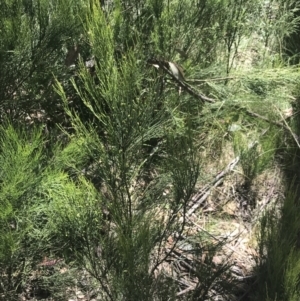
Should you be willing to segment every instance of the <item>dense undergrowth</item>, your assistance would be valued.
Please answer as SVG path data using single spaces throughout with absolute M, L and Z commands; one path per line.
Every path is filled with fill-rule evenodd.
M 221 0 L 142 1 L 3 0 L 0 5 L 0 233 L 0 300 L 7 300 L 165 300 L 299 300 L 300 259 L 299 250 L 299 140 L 299 48 L 293 38 L 299 34 L 298 1 Z M 179 67 L 174 62 L 183 67 L 185 79 L 178 77 Z M 233 225 L 238 225 L 238 235 L 231 231 Z M 241 264 L 251 257 L 251 265 Z

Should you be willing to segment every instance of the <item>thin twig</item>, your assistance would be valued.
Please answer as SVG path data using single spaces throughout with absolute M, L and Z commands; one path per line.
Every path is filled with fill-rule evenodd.
M 186 79 L 186 82 L 192 83 L 203 82 L 216 81 L 220 81 L 232 79 L 236 79 L 236 77 L 221 77 L 219 78 L 200 79 Z
M 187 217 L 191 216 L 200 206 L 207 198 L 209 195 L 212 188 L 216 187 L 222 183 L 224 177 L 230 172 L 231 172 L 238 163 L 240 158 L 238 156 L 228 164 L 226 168 L 221 172 L 215 176 L 215 177 L 210 184 L 208 184 L 199 192 L 192 198 L 192 202 L 193 204 L 189 210 L 187 211 L 186 216 Z
M 283 124 L 280 122 L 274 121 L 267 118 L 259 114 L 249 110 L 247 108 L 239 106 L 240 105 L 233 105 L 234 108 L 239 109 L 244 109 L 246 113 L 250 116 L 258 118 L 267 122 L 271 124 L 275 125 L 284 129 L 291 133 L 291 134 L 295 140 L 299 148 L 300 148 L 299 141 L 298 143 L 299 138 L 298 135 L 295 134 L 288 125 L 282 115 L 281 115 L 285 124 Z
M 192 285 L 190 286 L 176 294 L 177 297 L 182 295 L 190 291 L 195 289 L 196 286 L 194 285 Z
M 299 149 L 300 149 L 299 138 L 291 129 L 287 123 L 284 117 L 280 111 L 276 106 L 274 106 L 276 110 L 277 110 L 281 117 L 285 125 L 285 129 L 290 132 L 290 133 L 295 141 Z
M 195 97 L 205 102 L 214 103 L 216 102 L 216 100 L 208 97 L 199 92 L 197 92 L 191 87 L 187 83 L 180 80 L 165 66 L 163 61 L 157 60 L 155 60 L 155 63 L 163 70 L 172 77 L 172 79 L 178 83 L 180 87 L 181 87 L 190 94 Z

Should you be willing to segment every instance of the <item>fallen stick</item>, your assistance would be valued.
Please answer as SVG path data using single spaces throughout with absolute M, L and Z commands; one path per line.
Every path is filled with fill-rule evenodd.
M 222 183 L 224 177 L 233 170 L 236 165 L 238 164 L 240 157 L 238 156 L 228 164 L 226 168 L 215 177 L 210 184 L 205 185 L 205 186 L 202 190 L 192 197 L 191 204 L 192 202 L 190 209 L 186 212 L 185 217 L 187 218 L 191 216 L 200 206 L 207 198 L 214 187 L 216 187 Z M 180 222 L 182 222 L 184 217 L 180 217 Z

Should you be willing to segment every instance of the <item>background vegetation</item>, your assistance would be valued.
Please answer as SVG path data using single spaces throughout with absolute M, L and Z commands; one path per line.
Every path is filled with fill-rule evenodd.
M 179 300 L 299 300 L 300 259 L 299 187 L 299 90 L 299 1 L 285 0 L 159 0 L 100 0 L 2 0 L 0 6 L 0 249 L 0 300 Z M 184 69 L 185 81 L 178 80 L 167 67 L 176 62 Z M 150 63 L 154 59 L 159 66 Z

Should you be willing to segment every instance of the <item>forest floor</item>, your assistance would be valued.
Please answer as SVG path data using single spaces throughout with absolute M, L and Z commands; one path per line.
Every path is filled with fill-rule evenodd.
M 260 229 L 260 218 L 268 208 L 273 208 L 276 204 L 280 207 L 280 200 L 283 200 L 283 188 L 281 184 L 281 175 L 279 169 L 267 170 L 257 177 L 250 186 L 246 188 L 242 171 L 238 164 L 238 160 L 233 151 L 227 151 L 226 155 L 220 157 L 208 166 L 202 166 L 202 174 L 214 175 L 210 181 L 200 176 L 195 192 L 193 200 L 190 205 L 186 217 L 186 229 L 173 252 L 173 256 L 159 267 L 160 271 L 178 280 L 178 297 L 183 295 L 195 289 L 197 285 L 197 279 L 192 275 L 197 264 L 206 266 L 210 269 L 221 270 L 225 267 L 224 272 L 228 276 L 227 280 L 235 283 L 237 288 L 234 294 L 225 296 L 216 295 L 212 286 L 211 291 L 212 300 L 247 300 L 247 296 L 255 280 L 255 268 L 260 259 L 258 251 L 258 240 Z M 79 271 L 66 264 L 62 260 L 45 258 L 32 275 L 31 280 L 26 291 L 19 295 L 19 300 L 26 301 L 42 300 L 47 301 L 61 300 L 76 301 L 92 301 L 101 300 L 101 292 L 92 278 L 86 271 Z M 196 237 L 201 248 L 201 240 L 206 247 L 207 242 L 216 247 L 212 253 L 204 248 L 200 257 L 192 253 L 192 242 Z M 70 286 L 54 287 L 50 290 L 52 277 L 70 277 Z M 173 238 L 169 236 L 165 250 L 172 248 Z M 77 283 L 74 287 L 74 277 Z M 230 149 L 229 145 L 225 148 Z

